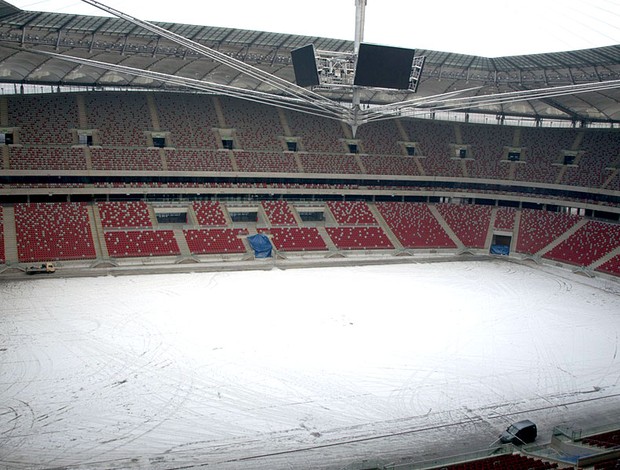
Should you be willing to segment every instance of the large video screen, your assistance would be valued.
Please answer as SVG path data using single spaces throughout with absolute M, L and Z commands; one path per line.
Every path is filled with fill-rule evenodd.
M 296 84 L 302 87 L 319 86 L 319 77 L 316 64 L 314 46 L 311 44 L 291 51 Z
M 362 86 L 408 90 L 415 50 L 395 47 L 375 45 L 362 43 L 359 49 L 354 81 L 354 85 Z

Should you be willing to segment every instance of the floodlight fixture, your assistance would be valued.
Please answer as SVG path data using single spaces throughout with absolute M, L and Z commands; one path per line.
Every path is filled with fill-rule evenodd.
M 422 73 L 426 57 L 424 56 L 414 56 L 413 60 L 410 78 L 409 89 L 413 93 L 417 92 L 417 90 Z

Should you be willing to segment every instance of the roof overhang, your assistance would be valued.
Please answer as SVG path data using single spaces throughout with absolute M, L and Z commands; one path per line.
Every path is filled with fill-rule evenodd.
M 154 23 L 158 29 L 151 30 L 121 18 L 24 11 L 0 0 L 0 82 L 57 86 L 122 87 L 161 90 L 175 90 L 193 88 L 186 84 L 193 81 L 207 83 L 208 87 L 192 89 L 213 93 L 229 90 L 245 90 L 250 97 L 267 95 L 284 96 L 295 86 L 290 51 L 312 43 L 316 49 L 346 53 L 353 52 L 353 41 L 215 27 L 166 23 Z M 392 109 L 399 103 L 416 103 L 411 108 L 423 113 L 444 109 L 437 101 L 438 97 L 459 98 L 459 103 L 444 108 L 467 113 L 482 113 L 505 116 L 520 116 L 537 119 L 564 119 L 574 121 L 620 123 L 620 45 L 576 51 L 495 58 L 489 58 L 419 49 L 416 54 L 426 56 L 426 61 L 417 92 L 368 88 L 360 90 L 362 106 Z M 318 100 L 332 101 L 345 106 L 351 102 L 351 88 L 317 88 L 307 92 Z M 194 43 L 261 71 L 252 75 L 190 45 Z M 185 44 L 167 37 L 159 30 L 190 40 Z M 543 89 L 563 90 L 562 93 L 535 93 Z M 507 94 L 515 99 L 486 99 Z

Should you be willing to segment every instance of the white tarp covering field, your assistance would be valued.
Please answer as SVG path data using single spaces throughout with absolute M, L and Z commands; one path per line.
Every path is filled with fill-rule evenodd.
M 343 469 L 451 455 L 490 445 L 509 422 L 529 417 L 539 424 L 540 440 L 549 440 L 553 425 L 593 426 L 620 422 L 620 282 L 585 278 L 560 269 L 530 267 L 500 260 L 379 266 L 62 279 L 52 277 L 0 283 L 0 468 L 88 468 Z

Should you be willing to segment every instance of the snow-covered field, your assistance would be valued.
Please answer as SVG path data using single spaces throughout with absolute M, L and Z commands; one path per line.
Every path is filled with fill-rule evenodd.
M 620 359 L 617 354 L 620 330 L 620 282 L 580 277 L 556 268 L 533 268 L 503 261 L 484 262 L 452 262 L 409 265 L 69 279 L 55 278 L 0 283 L 0 468 L 102 468 L 328 469 L 361 468 L 372 464 L 432 458 L 489 446 L 510 421 L 529 418 L 539 423 L 541 441 L 548 439 L 554 425 L 592 426 L 620 421 Z

